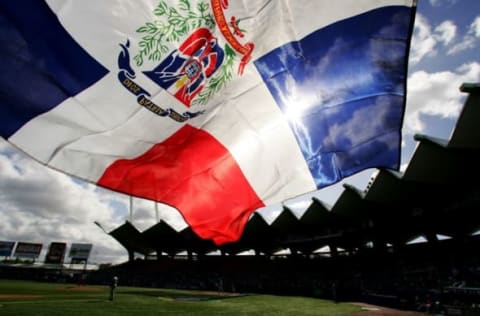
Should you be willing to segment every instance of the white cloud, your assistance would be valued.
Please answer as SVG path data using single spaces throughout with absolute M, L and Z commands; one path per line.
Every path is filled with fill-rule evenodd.
M 94 243 L 91 262 L 107 262 L 115 259 L 115 263 L 126 259 L 126 251 L 111 237 L 107 235 L 95 225 L 94 221 L 104 222 L 113 225 L 120 225 L 124 220 L 124 216 L 116 212 L 110 205 L 111 199 L 120 198 L 120 195 L 113 195 L 104 190 L 100 190 L 94 185 L 76 181 L 65 175 L 43 166 L 6 145 L 4 141 L 0 141 L 2 151 L 0 151 L 0 240 L 5 240 L 35 242 L 43 242 L 45 250 L 51 241 L 65 242 L 69 244 L 76 242 Z
M 447 55 L 451 55 L 467 49 L 474 48 L 477 40 L 475 36 L 477 30 L 480 23 L 480 17 L 475 20 L 471 25 L 467 33 L 460 41 L 455 43 L 458 30 L 457 26 L 452 20 L 446 20 L 439 24 L 432 30 L 432 27 L 427 19 L 419 13 L 416 18 L 415 26 L 412 41 L 410 57 L 410 61 L 413 65 L 416 64 L 426 57 L 435 57 L 438 53 L 438 47 L 441 43 L 446 48 L 448 48 Z
M 467 36 L 464 37 L 462 41 L 455 44 L 452 48 L 448 50 L 447 55 L 453 55 L 465 50 L 474 48 L 475 46 L 475 38 L 467 35 Z
M 8 144 L 4 139 L 0 137 L 0 152 L 4 152 L 8 150 L 7 149 L 10 147 Z
M 133 198 L 132 208 L 133 212 L 132 220 L 135 227 L 141 231 L 143 231 L 149 228 L 157 223 L 157 210 L 158 212 L 158 216 L 161 221 L 164 221 L 177 231 L 180 231 L 184 229 L 188 226 L 184 220 L 181 214 L 174 208 L 163 204 L 157 203 L 155 207 L 154 201 L 137 198 Z
M 429 0 L 431 5 L 435 7 L 446 5 L 452 5 L 459 1 L 457 0 Z
M 158 203 L 158 207 L 159 215 L 160 219 L 166 222 L 175 229 L 175 230 L 180 231 L 184 229 L 188 226 L 179 211 L 174 208 L 167 205 L 159 204 Z
M 446 54 L 451 55 L 476 47 L 480 38 L 480 16 L 477 16 L 473 21 L 464 35 L 457 41 L 456 41 L 458 30 L 457 25 L 451 20 L 446 20 L 439 24 L 433 28 L 425 17 L 421 14 L 417 14 L 414 30 L 411 43 L 410 62 L 413 66 L 425 58 L 437 56 L 440 44 L 447 49 Z
M 439 24 L 435 29 L 436 36 L 435 34 L 435 36 L 438 41 L 442 42 L 444 46 L 450 44 L 455 37 L 457 29 L 457 27 L 451 20 L 447 20 Z
M 466 50 L 475 48 L 480 38 L 480 16 L 477 16 L 472 23 L 471 23 L 467 32 L 464 36 L 461 41 L 460 41 L 454 45 L 448 50 L 447 55 L 452 55 Z
M 470 28 L 469 32 L 478 38 L 480 38 L 480 16 L 477 16 L 472 23 L 470 27 Z
M 433 35 L 430 24 L 426 18 L 422 14 L 417 14 L 415 21 L 415 25 L 411 44 L 410 61 L 412 64 L 416 64 L 421 60 L 426 57 L 431 57 L 437 54 L 436 48 L 437 41 Z
M 408 91 L 406 115 L 404 122 L 405 133 L 412 134 L 422 132 L 425 127 L 421 119 L 421 114 L 426 114 L 443 117 L 456 118 L 461 110 L 464 100 L 465 95 L 458 90 L 463 82 L 476 82 L 480 81 L 480 62 L 472 62 L 464 65 L 452 71 L 447 71 L 430 73 L 423 71 L 418 71 L 409 76 L 408 81 Z

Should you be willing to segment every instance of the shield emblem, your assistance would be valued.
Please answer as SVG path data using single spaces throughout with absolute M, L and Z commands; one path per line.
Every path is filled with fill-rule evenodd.
M 170 93 L 187 107 L 190 107 L 191 103 L 195 97 L 204 87 L 207 81 L 220 67 L 224 59 L 224 51 L 218 44 L 217 38 L 213 36 L 209 30 L 205 28 L 199 28 L 189 35 L 187 39 L 181 44 L 179 48 L 173 51 L 158 65 L 152 71 L 144 71 L 144 74 Z

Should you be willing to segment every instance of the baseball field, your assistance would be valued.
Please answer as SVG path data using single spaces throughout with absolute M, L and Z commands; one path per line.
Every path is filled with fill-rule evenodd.
M 143 316 L 154 315 L 271 315 L 279 316 L 284 315 L 300 316 L 305 315 L 351 315 L 360 311 L 360 307 L 351 304 L 343 303 L 335 304 L 334 302 L 312 298 L 247 294 L 238 294 L 226 293 L 126 287 L 119 286 L 116 290 L 114 300 L 109 300 L 109 286 L 98 286 L 69 284 L 0 280 L 0 315 L 4 316 L 11 315 L 44 315 L 48 316 L 59 315 L 63 316 L 68 315 L 76 316 L 83 315 L 93 316 L 98 315 L 123 315 L 127 316 L 139 315 Z

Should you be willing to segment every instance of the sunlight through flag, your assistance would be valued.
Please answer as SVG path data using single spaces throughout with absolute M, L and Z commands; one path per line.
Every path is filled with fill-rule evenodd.
M 325 187 L 367 168 L 380 167 L 398 169 L 400 160 L 401 129 L 406 99 L 406 73 L 410 41 L 415 13 L 415 0 L 272 1 L 182 0 L 101 1 L 19 0 L 0 3 L 0 135 L 35 159 L 50 167 L 109 189 L 171 205 L 180 211 L 186 221 L 199 236 L 220 244 L 238 240 L 250 215 L 258 208 Z

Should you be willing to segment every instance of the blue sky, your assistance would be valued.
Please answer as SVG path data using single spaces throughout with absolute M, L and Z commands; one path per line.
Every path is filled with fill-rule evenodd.
M 123 223 L 128 217 L 129 200 L 127 196 L 110 192 L 71 178 L 41 165 L 16 150 L 0 139 L 0 240 L 43 242 L 46 249 L 51 241 L 93 243 L 92 262 L 121 262 L 127 259 L 127 253 L 118 243 L 92 223 L 97 220 L 110 229 Z M 419 0 L 409 62 L 407 106 L 403 125 L 402 168 L 406 166 L 415 149 L 416 143 L 412 136 L 418 133 L 448 139 L 463 105 L 465 95 L 458 90 L 462 82 L 480 82 L 480 0 Z M 299 216 L 310 202 L 310 197 L 314 195 L 331 206 L 343 190 L 343 183 L 351 184 L 363 191 L 375 170 L 366 170 L 335 185 L 285 202 Z M 141 230 L 153 225 L 156 221 L 154 202 L 134 199 L 134 224 Z M 180 216 L 175 210 L 159 206 L 159 216 L 178 229 L 186 227 Z M 282 208 L 280 203 L 258 211 L 271 222 Z

